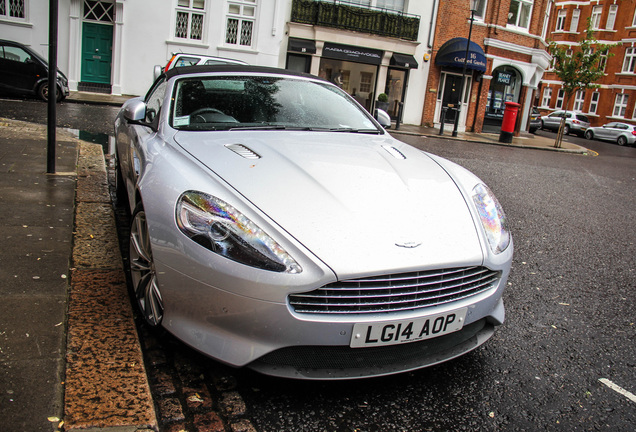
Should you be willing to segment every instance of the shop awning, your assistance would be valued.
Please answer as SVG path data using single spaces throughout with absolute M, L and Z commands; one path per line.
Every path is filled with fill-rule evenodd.
M 391 58 L 390 65 L 402 67 L 407 68 L 413 68 L 418 69 L 418 64 L 414 56 L 406 54 L 402 54 L 394 53 Z
M 435 58 L 435 64 L 442 66 L 449 66 L 462 68 L 464 64 L 464 60 L 466 56 L 466 49 L 468 40 L 465 38 L 453 38 L 442 45 Z M 487 63 L 484 51 L 479 45 L 472 41 L 469 46 L 468 57 L 466 64 L 467 68 L 483 72 L 485 72 Z
M 298 52 L 310 54 L 316 54 L 316 46 L 315 41 L 311 40 L 292 38 L 290 38 L 288 42 L 288 51 Z

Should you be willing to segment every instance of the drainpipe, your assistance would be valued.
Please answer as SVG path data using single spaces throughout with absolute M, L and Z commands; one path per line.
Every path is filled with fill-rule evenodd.
M 427 44 L 428 48 L 432 48 L 433 44 L 432 46 L 431 40 L 433 24 L 436 13 L 436 6 L 437 0 L 434 0 L 432 10 L 431 17 L 429 25 L 429 29 L 428 40 Z

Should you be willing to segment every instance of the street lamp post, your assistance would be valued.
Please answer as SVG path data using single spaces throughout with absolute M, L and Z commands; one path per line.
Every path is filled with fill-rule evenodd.
M 465 55 L 463 64 L 462 79 L 462 83 L 460 91 L 460 95 L 459 99 L 458 108 L 456 112 L 452 136 L 457 138 L 458 132 L 458 126 L 462 103 L 465 93 L 467 61 L 469 55 L 469 51 L 472 33 L 472 29 L 474 20 L 474 15 L 476 11 L 477 5 L 479 0 L 470 0 L 470 11 L 471 15 L 469 19 L 470 21 L 468 38 L 467 42 Z

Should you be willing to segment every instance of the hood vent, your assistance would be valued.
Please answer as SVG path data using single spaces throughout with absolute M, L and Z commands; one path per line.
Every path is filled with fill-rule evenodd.
M 401 152 L 393 146 L 385 145 L 383 146 L 382 146 L 387 152 L 397 159 L 406 159 L 406 156 Z
M 256 153 L 252 150 L 244 145 L 240 144 L 230 144 L 225 146 L 240 156 L 249 159 L 259 159 L 262 157 Z

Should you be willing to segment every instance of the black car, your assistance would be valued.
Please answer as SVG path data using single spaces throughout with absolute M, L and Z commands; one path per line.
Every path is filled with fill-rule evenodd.
M 0 39 L 0 90 L 7 91 L 12 93 L 29 94 L 37 96 L 44 100 L 48 100 L 48 62 L 36 52 L 30 48 L 22 44 L 17 42 Z M 57 100 L 60 101 L 69 95 L 68 81 L 65 75 L 58 68 L 57 79 Z

